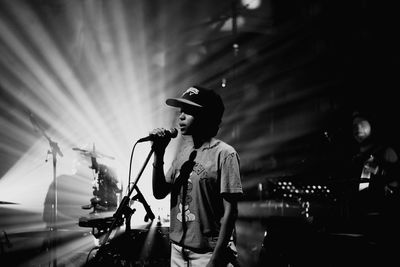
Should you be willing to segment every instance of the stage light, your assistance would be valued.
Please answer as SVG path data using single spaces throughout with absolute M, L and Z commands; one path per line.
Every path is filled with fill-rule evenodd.
M 12 122 L 1 117 L 2 125 L 8 128 L 2 132 L 11 142 L 1 144 L 3 150 L 19 158 L 0 179 L 0 200 L 17 203 L 6 208 L 22 214 L 32 212 L 33 216 L 26 216 L 23 221 L 8 222 L 2 218 L 0 226 L 9 225 L 12 233 L 22 233 L 46 228 L 46 215 L 52 207 L 47 199 L 53 182 L 57 180 L 58 210 L 57 229 L 90 230 L 77 227 L 80 216 L 86 216 L 91 212 L 80 207 L 90 202 L 95 175 L 88 162 L 80 163 L 82 172 L 77 176 L 77 160 L 83 155 L 71 148 L 83 148 L 84 144 L 95 144 L 96 150 L 115 159 L 100 156 L 97 160 L 115 170 L 124 195 L 127 191 L 131 150 L 135 142 L 156 127 L 171 128 L 174 112 L 163 103 L 167 97 L 164 87 L 166 82 L 160 74 L 165 64 L 165 55 L 159 43 L 157 45 L 161 52 L 154 57 L 148 44 L 136 36 L 144 36 L 152 25 L 144 26 L 140 16 L 128 17 L 128 11 L 123 1 L 117 1 L 106 8 L 89 1 L 70 1 L 63 6 L 63 16 L 57 18 L 53 13 L 43 17 L 24 1 L 9 1 L 3 3 L 5 16 L 0 16 L 1 50 L 0 66 L 9 74 L 2 77 L 0 85 L 8 99 L 12 99 L 16 105 L 0 100 L 5 114 Z M 144 171 L 137 184 L 153 211 L 169 209 L 169 198 L 160 201 L 153 199 L 151 185 L 151 167 Z M 141 167 L 150 148 L 150 143 L 142 143 L 135 148 L 132 165 L 131 182 L 135 182 L 136 176 Z M 132 222 L 136 224 L 143 223 L 144 208 L 138 204 Z M 171 162 L 178 141 L 172 141 L 165 158 L 166 165 Z M 63 156 L 51 154 L 51 142 L 57 143 Z M 126 21 L 134 19 L 141 25 L 134 33 Z M 39 125 L 39 130 L 32 125 L 32 116 Z M 73 33 L 67 35 L 66 24 Z M 64 19 L 68 20 L 63 24 L 54 23 Z M 62 253 L 74 248 L 69 245 Z
M 246 8 L 251 9 L 258 9 L 256 8 L 260 7 L 262 1 L 260 0 L 241 0 L 241 4 Z
M 220 31 L 223 32 L 232 32 L 233 19 L 232 18 L 228 18 L 220 28 Z M 243 16 L 240 15 L 235 18 L 236 19 L 235 23 L 238 28 L 244 27 L 246 20 L 244 16 Z

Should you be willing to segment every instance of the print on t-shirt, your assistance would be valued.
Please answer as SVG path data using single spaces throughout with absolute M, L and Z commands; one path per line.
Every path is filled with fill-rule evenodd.
M 191 213 L 190 209 L 189 211 L 189 206 L 192 201 L 192 196 L 191 198 L 190 192 L 191 192 L 193 187 L 192 182 L 189 178 L 188 180 L 187 187 L 187 193 L 185 199 L 185 203 L 182 203 L 182 194 L 180 198 L 181 199 L 181 203 L 179 203 L 179 208 L 180 212 L 177 215 L 177 219 L 181 222 L 186 221 L 184 222 L 195 221 L 196 217 L 195 214 Z M 183 217 L 184 215 L 185 219 L 183 221 Z M 184 209 L 183 207 L 184 205 Z

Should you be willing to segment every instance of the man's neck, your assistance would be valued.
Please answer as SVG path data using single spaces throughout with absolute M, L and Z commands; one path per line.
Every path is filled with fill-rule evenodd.
M 193 146 L 194 149 L 198 149 L 205 143 L 210 140 L 210 138 L 206 138 L 201 136 L 193 135 L 191 136 L 186 136 L 186 138 L 185 139 L 191 142 Z

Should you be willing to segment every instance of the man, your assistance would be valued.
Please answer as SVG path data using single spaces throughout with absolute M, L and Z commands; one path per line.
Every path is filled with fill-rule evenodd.
M 387 201 L 397 196 L 399 185 L 399 162 L 398 155 L 393 146 L 389 145 L 380 133 L 373 115 L 369 115 L 367 112 L 362 113 L 357 111 L 353 113 L 352 124 L 353 132 L 353 136 L 358 148 L 353 159 L 353 164 L 355 172 L 354 176 L 360 178 L 360 182 L 357 187 L 359 201 L 357 209 L 363 207 L 362 211 L 368 213 L 381 213 L 385 208 L 388 203 Z
M 399 158 L 397 153 L 395 147 L 390 144 L 388 138 L 384 137 L 385 132 L 380 131 L 379 122 L 376 115 L 369 112 L 363 112 L 355 111 L 352 117 L 352 132 L 356 147 L 349 171 L 350 176 L 353 177 L 352 182 L 348 184 L 349 206 L 349 222 L 350 230 L 354 229 L 357 233 L 361 233 L 366 242 L 359 246 L 358 251 L 355 255 L 360 255 L 366 264 L 373 264 L 389 266 L 395 265 L 396 260 L 394 256 L 396 252 L 396 248 L 392 244 L 398 240 L 400 236 L 399 226 L 399 218 L 400 196 L 399 192 L 400 171 Z
M 212 90 L 197 86 L 193 86 L 184 92 L 181 98 L 171 98 L 166 100 L 166 104 L 180 109 L 178 120 L 179 129 L 184 139 L 171 166 L 165 175 L 163 167 L 163 159 L 166 148 L 170 141 L 165 129 L 155 129 L 152 133 L 155 137 L 153 144 L 154 153 L 153 174 L 153 193 L 156 199 L 162 199 L 171 193 L 170 228 L 171 254 L 171 267 L 178 266 L 226 266 L 230 264 L 236 264 L 236 252 L 234 247 L 235 223 L 237 216 L 237 201 L 243 192 L 240 178 L 239 159 L 238 154 L 233 147 L 215 138 L 224 112 L 224 107 L 221 97 Z

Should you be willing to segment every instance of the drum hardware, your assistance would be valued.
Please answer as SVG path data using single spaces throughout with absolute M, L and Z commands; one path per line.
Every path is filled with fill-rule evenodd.
M 86 267 L 104 266 L 117 267 L 127 266 L 132 267 L 142 267 L 169 266 L 170 262 L 170 245 L 168 235 L 169 228 L 165 227 L 155 227 L 151 226 L 150 228 L 144 228 L 134 229 L 115 236 L 106 243 L 93 249 L 96 250 L 95 256 L 89 259 L 90 255 L 88 257 Z
M 72 150 L 77 151 L 78 151 L 83 155 L 92 158 L 106 158 L 114 160 L 115 158 L 112 156 L 107 155 L 97 151 L 96 152 L 95 145 L 94 143 L 91 151 L 84 149 L 76 147 L 72 148 Z
M 17 203 L 5 201 L 0 201 L 0 205 L 5 204 L 17 204 Z
M 2 233 L 3 231 L 4 242 L 2 237 L 0 237 L 0 255 L 3 255 L 5 253 L 5 249 L 4 249 L 5 247 L 10 248 L 14 245 L 10 242 L 10 241 L 6 232 L 6 231 L 3 230 Z
M 117 206 L 117 194 L 121 192 L 117 185 L 117 179 L 113 175 L 113 174 L 108 167 L 97 162 L 97 158 L 103 158 L 116 159 L 113 157 L 96 151 L 95 145 L 94 143 L 91 151 L 84 149 L 76 147 L 72 148 L 72 150 L 80 152 L 84 157 L 90 157 L 91 161 L 91 165 L 89 168 L 93 169 L 97 175 L 93 187 L 93 193 L 94 197 L 90 199 L 90 204 L 84 205 L 80 207 L 83 209 L 93 209 L 92 213 L 103 212 L 111 210 L 115 210 Z
M 92 228 L 92 233 L 95 238 L 100 238 L 105 233 L 110 230 L 110 228 L 115 218 L 111 217 L 99 218 L 93 218 L 82 217 L 78 219 L 80 220 L 79 221 L 78 225 L 82 227 L 88 227 Z M 115 223 L 113 227 L 118 227 L 122 225 L 123 224 L 123 220 L 122 219 Z
M 52 154 L 53 170 L 53 174 L 54 198 L 54 202 L 52 206 L 52 212 L 50 229 L 52 238 L 50 240 L 49 246 L 50 248 L 52 265 L 57 267 L 57 261 L 56 257 L 57 253 L 56 250 L 57 246 L 56 242 L 57 220 L 57 195 L 58 191 L 57 184 L 57 156 L 63 157 L 63 154 L 57 142 L 53 141 L 36 119 L 30 111 L 28 115 L 31 122 L 35 130 L 38 130 L 48 141 L 50 149 L 47 151 L 47 155 Z M 46 155 L 46 162 L 48 161 Z
M 131 200 L 138 200 L 143 204 L 147 214 L 145 218 L 149 219 L 154 220 L 155 217 L 150 207 L 144 198 L 137 186 L 137 184 L 144 170 L 154 151 L 152 146 L 135 180 L 132 184 L 129 182 L 128 194 L 123 197 L 116 211 L 113 216 L 107 219 L 107 229 L 102 236 L 102 239 L 98 247 L 98 251 L 95 256 L 93 260 L 95 263 L 105 255 L 111 255 L 111 260 L 115 262 L 115 258 L 119 259 L 118 253 L 109 253 L 107 248 L 111 242 L 109 240 L 111 233 L 117 226 L 119 224 L 125 220 L 126 225 L 125 232 L 127 233 L 131 231 L 130 224 L 131 217 L 135 210 L 135 209 L 130 208 L 131 201 L 130 197 L 135 189 L 137 193 Z M 138 142 L 136 142 L 135 147 Z M 82 224 L 85 225 L 85 223 Z
M 130 197 L 134 190 L 136 190 L 138 194 L 137 197 L 138 201 L 140 199 L 146 210 L 148 217 L 154 219 L 154 215 L 149 205 L 148 205 L 140 191 L 138 189 L 137 184 L 144 170 L 154 151 L 152 146 L 149 152 L 142 167 L 136 177 L 135 182 L 131 183 L 134 185 L 129 185 L 129 189 L 128 194 L 124 196 L 117 209 L 113 216 L 114 220 L 110 227 L 110 231 L 106 232 L 103 244 L 107 242 L 112 230 L 114 225 L 124 216 L 126 219 L 127 228 L 125 229 L 130 230 L 130 220 L 131 216 L 135 211 L 130 208 Z M 132 152 L 133 154 L 133 149 Z M 129 222 L 129 227 L 128 225 Z

